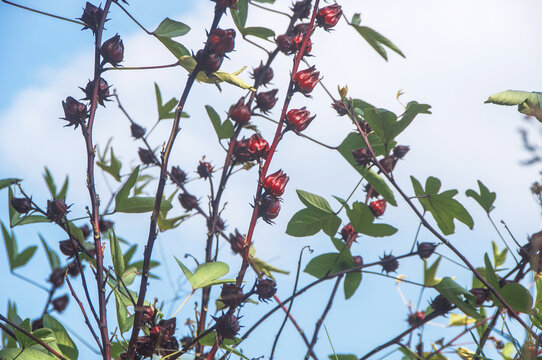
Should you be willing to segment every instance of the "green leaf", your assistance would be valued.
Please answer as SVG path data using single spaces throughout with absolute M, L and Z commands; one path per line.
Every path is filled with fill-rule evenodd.
M 198 266 L 189 280 L 194 290 L 205 287 L 215 284 L 218 279 L 225 275 L 229 272 L 229 267 L 226 263 L 220 262 L 211 262 L 209 263 L 205 263 Z
M 34 341 L 22 332 L 14 328 L 14 332 L 19 343 L 23 348 L 30 346 Z M 31 324 L 30 319 L 29 320 L 28 318 L 23 321 L 17 324 L 21 327 L 29 332 L 32 332 Z
M 58 346 L 64 355 L 71 360 L 76 360 L 78 357 L 78 350 L 75 344 L 61 323 L 51 316 L 46 313 L 43 318 L 44 327 L 50 329 L 54 332 Z
M 45 352 L 47 350 L 39 350 L 32 348 L 27 349 L 15 348 L 7 348 L 0 351 L 0 359 L 5 360 L 58 360 L 57 357 Z
M 58 198 L 63 200 L 64 202 L 66 199 L 66 197 L 69 184 L 69 178 L 70 177 L 66 176 L 65 180 L 59 193 L 58 194 Z
M 511 90 L 507 90 L 490 96 L 485 103 L 492 103 L 500 105 L 505 105 L 509 106 L 514 105 L 518 105 L 518 111 L 523 114 L 536 117 L 540 121 L 542 122 L 542 111 L 541 107 L 542 101 L 542 92 L 532 92 Z
M 360 25 L 361 21 L 361 17 L 360 13 L 356 13 L 352 16 L 351 23 L 354 25 Z
M 183 272 L 188 281 L 192 284 L 192 280 L 193 274 L 177 257 L 174 257 L 177 262 L 179 266 Z
M 348 273 L 345 275 L 344 284 L 344 289 L 345 299 L 348 299 L 352 297 L 358 288 L 361 282 L 362 278 L 362 273 L 360 272 L 350 272 L 352 273 Z
M 131 190 L 134 186 L 137 180 L 137 178 L 139 174 L 139 164 L 132 172 L 128 179 L 127 179 L 125 183 L 118 192 L 116 196 L 115 195 L 115 200 L 116 204 L 120 201 L 127 199 L 129 195 Z
M 231 14 L 235 24 L 240 31 L 245 28 L 248 12 L 248 0 L 238 0 L 235 9 L 231 9 Z
M 356 360 L 359 358 L 355 355 L 351 354 L 334 354 L 328 356 L 330 360 Z
M 472 229 L 474 225 L 473 219 L 468 212 L 458 201 L 452 198 L 457 194 L 457 190 L 450 190 L 439 193 L 441 185 L 440 180 L 434 177 L 427 178 L 426 185 L 424 190 L 418 180 L 411 176 L 414 192 L 423 208 L 431 213 L 441 231 L 446 235 L 453 234 L 455 230 L 454 219 L 458 220 Z
M 492 240 L 493 259 L 494 257 L 495 267 L 498 268 L 505 263 L 508 250 L 506 247 L 502 252 L 499 252 L 497 244 L 493 241 Z
M 382 177 L 373 171 L 369 169 L 363 169 L 365 170 L 363 175 L 367 181 L 389 204 L 393 206 L 398 206 L 394 196 L 393 192 Z
M 137 245 L 134 244 L 129 248 L 123 256 L 124 262 L 126 264 L 130 264 L 130 262 L 137 249 Z
M 176 59 L 180 59 L 185 56 L 189 56 L 191 55 L 189 50 L 184 46 L 180 43 L 171 39 L 166 37 L 156 36 L 159 41 L 173 54 Z
M 533 299 L 529 291 L 525 287 L 518 283 L 510 283 L 501 288 L 499 292 L 506 302 L 511 306 L 513 310 L 528 314 L 532 313 Z
M 266 276 L 272 279 L 274 279 L 273 272 L 284 274 L 288 274 L 291 272 L 284 270 L 283 270 L 271 265 L 264 261 L 258 258 L 254 257 L 252 259 L 252 263 L 255 268 Z
M 1 179 L 0 182 L 0 190 L 14 184 L 16 184 L 23 180 L 22 179 L 12 178 L 8 178 L 4 179 Z
M 232 339 L 223 339 L 221 343 L 220 348 L 232 353 L 246 360 L 250 359 L 238 350 L 231 346 L 239 344 L 242 340 L 238 338 Z M 214 331 L 199 339 L 199 343 L 206 346 L 213 346 L 217 341 L 216 336 L 216 332 Z
M 386 144 L 394 139 L 394 127 L 397 121 L 397 116 L 392 112 L 385 109 L 368 108 L 364 109 L 364 118 L 371 127 L 375 132 L 382 140 Z
M 434 288 L 447 299 L 451 303 L 455 305 L 460 309 L 466 314 L 478 320 L 482 320 L 483 318 L 476 310 L 473 306 L 463 300 L 460 296 L 461 295 L 468 297 L 472 297 L 471 293 L 459 285 L 453 280 L 449 277 L 444 277 Z
M 220 89 L 219 83 L 226 82 L 239 87 L 243 89 L 248 89 L 252 91 L 256 91 L 251 85 L 247 83 L 238 76 L 247 67 L 245 66 L 239 70 L 233 73 L 229 73 L 222 71 L 217 71 L 209 76 L 204 72 L 199 72 L 196 78 L 198 81 L 211 84 L 214 84 Z M 182 56 L 178 63 L 190 73 L 194 71 L 196 64 L 196 60 L 191 56 Z
M 430 110 L 431 106 L 427 104 L 420 104 L 415 101 L 412 101 L 407 104 L 405 112 L 402 116 L 401 119 L 394 124 L 392 132 L 394 138 L 406 129 L 418 114 L 431 114 Z
M 181 22 L 176 21 L 166 17 L 159 25 L 153 33 L 154 35 L 163 37 L 172 38 L 185 35 L 190 31 L 190 27 L 185 24 Z
M 164 104 L 163 103 L 161 92 L 157 83 L 154 83 L 156 96 L 158 116 L 159 120 L 168 119 L 173 119 L 175 116 L 175 111 L 173 111 L 179 101 L 174 97 Z
M 363 26 L 352 24 L 352 25 L 358 32 L 369 44 L 373 49 L 387 61 L 388 60 L 387 53 L 385 47 L 387 47 L 401 56 L 405 58 L 405 56 L 398 47 L 385 37 L 371 28 Z
M 100 168 L 112 176 L 115 180 L 119 182 L 121 181 L 120 172 L 122 165 L 120 161 L 115 155 L 112 147 L 110 147 L 110 160 L 106 162 L 105 155 L 102 157 L 99 156 L 99 160 L 96 163 Z
M 372 212 L 368 206 L 359 202 L 354 202 L 351 209 L 346 209 L 347 215 L 351 224 L 356 232 L 374 237 L 379 237 L 390 236 L 396 233 L 397 229 L 390 225 L 378 223 L 377 224 L 373 223 L 375 218 Z
M 123 255 L 120 246 L 119 242 L 113 230 L 107 234 L 110 240 L 110 249 L 113 265 L 116 275 L 122 277 L 125 271 L 125 265 Z
M 16 258 L 18 254 L 18 248 L 16 240 L 14 236 L 12 237 L 7 229 L 4 224 L 0 220 L 0 225 L 2 229 L 2 232 L 5 246 L 8 259 L 10 266 L 11 272 L 14 268 L 14 265 Z
M 469 189 L 466 192 L 466 196 L 471 197 L 489 214 L 495 207 L 493 205 L 496 199 L 496 192 L 490 192 L 488 188 L 478 179 L 478 184 L 480 191 L 479 195 L 475 190 Z
M 335 234 L 340 226 L 341 222 L 340 218 L 335 214 L 323 211 L 313 207 L 306 208 L 299 211 L 291 218 L 287 226 L 286 233 L 289 235 L 298 237 L 309 236 L 316 234 L 322 229 L 326 234 L 331 236 Z
M 424 285 L 427 286 L 432 287 L 438 284 L 441 280 L 442 279 L 437 279 L 435 278 L 436 272 L 440 263 L 441 259 L 441 255 L 437 259 L 431 266 L 427 267 L 427 262 L 424 258 Z
M 28 215 L 26 216 L 20 217 L 16 216 L 15 218 L 11 220 L 10 226 L 12 227 L 25 225 L 34 223 L 38 223 L 51 222 L 46 216 L 38 215 Z
M 24 266 L 32 257 L 36 251 L 38 247 L 33 245 L 28 247 L 20 253 L 17 256 L 13 264 L 13 269 Z
M 249 35 L 258 37 L 263 39 L 267 39 L 271 37 L 274 38 L 276 33 L 272 30 L 264 27 L 247 27 L 241 30 L 241 31 L 244 37 L 245 36 L 250 36 Z
M 120 203 L 116 204 L 115 212 L 132 213 L 142 213 L 154 211 L 155 197 L 131 197 L 121 201 Z M 169 211 L 173 206 L 168 200 L 162 199 L 160 206 L 160 211 Z
M 333 274 L 343 270 L 349 269 L 353 267 L 354 265 L 351 255 L 346 252 L 341 253 L 328 253 L 320 255 L 312 259 L 307 265 L 303 271 L 317 278 L 321 278 L 329 274 Z
M 56 198 L 57 194 L 57 190 L 55 182 L 48 168 L 46 167 L 44 168 L 45 172 L 43 175 L 44 178 L 49 190 L 52 197 L 52 198 Z
M 117 313 L 117 319 L 119 327 L 120 333 L 124 333 L 130 330 L 133 326 L 134 319 L 134 315 L 129 316 L 125 304 L 123 303 L 121 294 L 117 291 L 115 291 L 115 298 Z
M 222 123 L 220 118 L 214 109 L 214 108 L 209 105 L 206 105 L 205 108 L 220 141 L 222 139 L 228 139 L 234 136 L 234 130 L 233 125 L 230 120 L 226 120 Z
M 55 251 L 49 248 L 45 240 L 41 234 L 38 234 L 38 235 L 46 253 L 52 271 L 60 267 L 60 262 L 59 257 Z
M 312 207 L 321 210 L 325 212 L 333 213 L 331 207 L 326 199 L 318 195 L 314 194 L 298 189 L 296 191 L 299 198 L 304 205 L 308 207 Z

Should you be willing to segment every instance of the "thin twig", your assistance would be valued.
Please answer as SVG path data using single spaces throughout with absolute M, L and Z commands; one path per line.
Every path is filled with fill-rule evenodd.
M 28 7 L 18 4 L 12 2 L 7 0 L 0 0 L 3 2 L 7 4 L 33 12 L 43 15 L 66 21 L 77 24 L 82 26 L 86 26 L 86 24 L 80 21 L 75 20 L 56 15 Z

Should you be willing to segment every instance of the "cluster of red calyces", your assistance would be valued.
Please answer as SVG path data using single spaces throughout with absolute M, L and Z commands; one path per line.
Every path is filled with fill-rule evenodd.
M 266 158 L 269 151 L 269 146 L 268 142 L 264 139 L 260 133 L 254 133 L 249 139 L 245 139 L 237 140 L 234 139 L 231 141 L 235 141 L 233 152 L 234 157 L 234 161 L 238 163 L 242 163 L 250 161 L 259 161 L 263 158 Z
M 197 52 L 195 58 L 198 64 L 202 70 L 209 74 L 215 72 L 220 68 L 226 53 L 233 51 L 235 44 L 236 31 L 232 29 L 223 29 L 217 28 L 212 30 L 208 37 L 205 47 Z M 217 6 L 218 8 L 218 1 Z
M 282 52 L 286 54 L 294 54 L 300 50 L 304 39 L 308 32 L 310 27 L 310 23 L 301 23 L 292 28 L 292 30 L 284 34 L 277 36 L 276 41 L 278 49 Z M 312 49 L 312 43 L 309 36 L 303 55 L 308 55 Z M 311 29 L 311 32 L 315 29 Z
M 278 171 L 265 177 L 262 183 L 262 186 L 264 190 L 263 194 L 257 202 L 259 207 L 258 214 L 265 222 L 270 223 L 277 217 L 280 211 L 280 196 L 282 196 L 289 178 L 282 170 L 278 170 Z
M 181 355 L 179 351 L 179 342 L 174 336 L 176 325 L 176 319 L 173 318 L 165 320 L 163 319 L 156 323 L 156 312 L 149 306 L 144 306 L 142 311 L 143 315 L 144 325 L 149 327 L 149 335 L 138 337 L 136 341 L 136 352 L 138 356 L 145 358 L 150 358 L 154 355 L 157 355 L 173 359 L 178 359 Z

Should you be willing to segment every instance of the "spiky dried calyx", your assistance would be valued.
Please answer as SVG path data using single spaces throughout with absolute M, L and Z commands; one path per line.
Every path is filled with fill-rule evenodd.
M 241 326 L 239 324 L 239 318 L 232 314 L 227 313 L 217 318 L 214 318 L 216 322 L 215 327 L 218 336 L 228 339 L 233 339 L 240 330 Z
M 47 200 L 47 210 L 46 214 L 49 219 L 54 222 L 60 222 L 70 210 L 68 210 L 71 205 L 67 206 L 65 202 L 61 199 L 55 199 L 53 200 Z
M 28 213 L 29 212 L 33 209 L 32 201 L 30 199 L 24 198 L 15 198 L 15 197 L 11 199 L 10 203 L 13 208 L 18 212 L 24 214 Z
M 436 244 L 428 242 L 421 242 L 423 243 L 418 243 L 417 252 L 418 256 L 422 259 L 425 259 L 430 257 L 434 252 L 437 246 Z
M 384 256 L 380 258 L 382 268 L 382 272 L 385 272 L 384 271 L 388 274 L 391 272 L 396 272 L 399 266 L 399 262 L 398 262 L 397 258 L 390 253 L 389 255 L 384 254 Z
M 274 281 L 270 279 L 262 279 L 257 283 L 256 287 L 256 291 L 258 295 L 259 300 L 261 301 L 265 301 L 269 299 L 275 294 L 277 290 L 275 281 Z
M 423 323 L 423 322 L 425 318 L 425 312 L 423 311 L 419 311 L 413 313 L 408 316 L 407 321 L 410 326 L 417 326 Z
M 430 305 L 436 313 L 437 312 L 444 314 L 451 310 L 452 308 L 452 304 L 442 295 L 438 295 L 431 303 Z
M 212 176 L 212 174 L 214 169 L 212 165 L 208 162 L 202 161 L 200 161 L 198 166 L 197 168 L 197 172 L 200 177 L 206 179 Z
M 63 295 L 63 296 L 56 298 L 52 301 L 53 309 L 59 313 L 62 313 L 66 308 L 69 302 L 69 296 L 67 295 Z
M 236 307 L 240 305 L 244 300 L 244 296 L 243 292 L 241 288 L 234 284 L 223 284 L 220 299 L 225 306 L 230 307 Z
M 243 254 L 244 252 L 246 242 L 246 238 L 240 233 L 239 233 L 238 229 L 235 229 L 235 234 L 230 234 L 229 239 L 231 248 L 234 253 L 239 254 Z

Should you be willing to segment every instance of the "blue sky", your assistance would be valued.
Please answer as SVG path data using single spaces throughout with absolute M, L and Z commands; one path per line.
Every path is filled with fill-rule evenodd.
M 524 123 L 515 109 L 482 104 L 490 94 L 510 88 L 538 91 L 542 78 L 537 70 L 542 51 L 538 44 L 538 19 L 542 6 L 538 1 L 492 1 L 441 3 L 419 1 L 383 1 L 345 2 L 346 13 L 362 12 L 362 23 L 371 26 L 394 41 L 407 56 L 405 60 L 391 53 L 387 64 L 358 35 L 341 24 L 336 32 L 314 34 L 314 61 L 330 90 L 348 83 L 351 95 L 400 113 L 401 105 L 394 99 L 398 89 L 406 92 L 401 101 L 415 100 L 432 105 L 433 115 L 420 117 L 398 140 L 412 148 L 405 161 L 398 165 L 396 177 L 411 192 L 409 174 L 423 181 L 431 174 L 442 179 L 444 188 L 458 188 L 460 200 L 475 217 L 475 232 L 467 231 L 463 224 L 457 224 L 458 234 L 450 238 L 478 265 L 482 265 L 481 251 L 490 251 L 490 241 L 499 239 L 473 201 L 462 195 L 467 188 L 475 188 L 478 178 L 498 194 L 494 219 L 505 219 L 519 240 L 538 230 L 539 210 L 527 189 L 538 177 L 538 170 L 517 165 L 525 157 L 516 129 Z M 92 40 L 90 31 L 80 31 L 77 26 L 0 4 L 0 80 L 0 178 L 15 176 L 25 178 L 24 187 L 42 204 L 48 197 L 41 176 L 45 164 L 53 170 L 59 183 L 67 173 L 72 183 L 68 196 L 73 216 L 83 216 L 89 199 L 84 189 L 84 150 L 79 133 L 61 126 L 61 100 L 70 95 L 80 97 L 78 86 L 83 86 L 91 75 Z M 332 199 L 331 195 L 346 197 L 358 180 L 353 170 L 335 153 L 288 135 L 282 144 L 271 168 L 281 167 L 291 176 L 281 214 L 274 227 L 259 223 L 255 234 L 257 256 L 294 272 L 299 249 L 310 243 L 315 255 L 333 250 L 323 234 L 311 238 L 293 238 L 283 234 L 288 220 L 302 206 L 293 190 L 304 189 Z M 360 355 L 404 329 L 407 312 L 392 282 L 367 274 L 358 293 L 346 303 L 341 293 L 326 323 L 336 351 Z M 188 170 L 193 178 L 196 164 L 203 155 L 218 166 L 223 156 L 202 106 L 211 103 L 222 117 L 230 104 L 236 102 L 243 92 L 226 86 L 221 94 L 213 87 L 200 84 L 194 88 L 187 110 L 192 117 L 185 122 L 171 161 Z M 149 128 L 156 117 L 153 82 L 160 84 L 164 98 L 178 97 L 187 74 L 180 68 L 153 72 L 113 72 L 106 74 L 135 120 Z M 194 29 L 181 40 L 189 49 L 198 50 L 213 12 L 210 1 L 154 1 L 150 11 L 148 2 L 133 0 L 128 8 L 151 30 L 166 16 L 186 23 Z M 156 257 L 167 265 L 160 273 L 164 281 L 151 283 L 151 295 L 167 300 L 183 279 L 168 255 L 190 253 L 201 258 L 202 220 L 194 218 L 175 232 L 161 234 Z M 126 48 L 125 66 L 166 64 L 175 61 L 162 46 L 146 36 L 114 6 L 105 38 L 120 33 Z M 361 238 L 352 251 L 370 261 L 389 251 L 399 254 L 409 249 L 418 223 L 402 202 L 398 209 L 390 208 L 383 220 L 401 229 L 397 236 L 380 239 Z M 115 150 L 124 164 L 123 172 L 136 163 L 138 144 L 129 139 L 127 123 L 113 103 L 99 110 L 95 131 L 98 144 L 103 145 L 113 134 Z M 313 101 L 296 96 L 292 106 L 307 106 L 318 116 L 306 133 L 336 146 L 349 131 L 351 125 L 336 117 L 320 88 Z M 232 179 L 226 214 L 230 228 L 246 232 L 255 176 L 254 170 Z M 8 298 L 18 300 L 21 314 L 34 318 L 41 310 L 46 294 L 10 276 L 1 278 L 0 284 L 15 290 L 0 293 L 0 313 L 5 311 Z M 330 290 L 330 283 L 299 299 L 292 311 L 310 334 Z M 143 244 L 148 226 L 148 214 L 134 217 L 119 216 L 117 232 L 136 243 Z M 222 67 L 227 71 L 256 66 L 262 54 L 237 38 L 237 50 Z M 79 17 L 85 2 L 59 1 L 28 1 L 23 4 L 71 18 Z M 41 231 L 53 245 L 63 235 L 51 227 L 31 226 L 16 230 L 21 248 L 38 243 L 36 232 Z M 265 339 L 265 346 L 256 341 L 246 344 L 250 356 L 268 355 L 270 336 L 283 318 L 277 315 L 269 326 L 254 334 Z M 287 326 L 280 358 L 300 358 L 304 353 L 296 332 Z M 255 11 L 249 18 L 249 25 L 264 24 L 278 31 L 284 27 L 284 20 Z M 283 57 L 276 61 L 274 86 L 284 87 L 291 63 Z M 21 271 L 31 277 L 38 272 L 46 275 L 47 266 L 41 248 L 29 267 Z M 247 305 L 243 325 L 249 326 L 269 305 Z M 407 260 L 398 272 L 420 280 L 421 263 Z M 470 280 L 453 264 L 445 262 L 441 273 L 457 275 L 466 287 Z M 293 284 L 293 277 L 279 277 L 279 296 L 288 297 Z M 153 146 L 160 146 L 170 124 L 162 124 L 151 139 Z M 63 322 L 81 318 L 73 300 L 67 313 L 59 317 Z M 322 359 L 332 351 L 323 332 L 317 350 Z M 98 177 L 99 192 L 108 198 L 108 185 L 118 186 L 113 180 Z M 234 275 L 239 265 L 225 245 L 222 252 Z M 417 302 L 418 290 L 404 285 L 405 298 Z M 365 324 L 379 321 L 390 325 L 376 332 Z M 196 180 L 190 184 L 195 193 L 207 191 L 207 187 Z M 4 251 L 0 250 L 0 273 L 8 270 Z M 259 122 L 258 127 L 270 138 L 273 127 Z M 178 320 L 178 324 L 193 315 L 190 305 Z M 427 232 L 421 232 L 421 241 L 435 241 Z M 0 219 L 7 221 L 6 208 L 0 206 Z M 280 0 L 276 4 L 285 8 L 291 2 Z M 230 17 L 224 20 L 224 27 L 232 26 Z M 313 280 L 307 275 L 302 278 L 303 284 Z M 83 325 L 75 330 L 85 336 Z M 187 335 L 180 325 L 178 335 Z M 376 311 L 384 301 L 386 309 Z M 430 333 L 441 334 L 434 326 Z

